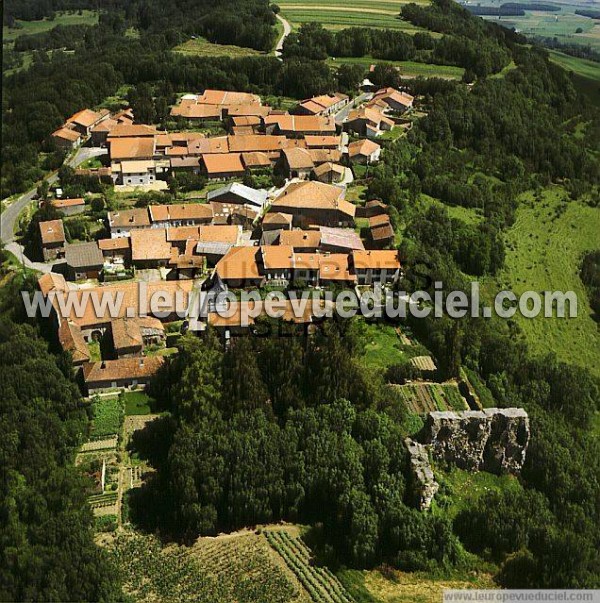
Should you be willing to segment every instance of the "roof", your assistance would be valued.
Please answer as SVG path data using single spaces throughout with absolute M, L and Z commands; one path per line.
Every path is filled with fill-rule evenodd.
M 345 168 L 338 164 L 330 162 L 325 162 L 314 168 L 314 172 L 317 177 L 322 176 L 328 173 L 332 172 L 341 175 L 345 174 Z
M 241 227 L 234 225 L 205 225 L 199 227 L 199 242 L 203 243 L 210 242 L 221 242 L 231 244 L 236 244 L 240 235 Z
M 305 182 L 292 183 L 274 200 L 272 206 L 279 208 L 298 208 L 332 210 L 337 210 L 350 216 L 354 217 L 356 209 L 354 205 L 344 199 L 344 190 L 338 187 L 318 182 L 311 181 Z
M 333 117 L 297 115 L 291 115 L 287 114 L 281 115 L 271 114 L 265 118 L 265 126 L 276 125 L 281 131 L 304 132 L 336 132 L 336 125 Z
M 379 126 L 382 122 L 392 126 L 396 123 L 382 114 L 379 109 L 367 107 L 361 107 L 361 108 L 351 111 L 346 121 L 351 122 L 357 120 L 365 120 L 377 126 Z
M 372 228 L 382 226 L 390 223 L 390 216 L 384 213 L 382 214 L 378 214 L 373 216 L 369 218 L 369 227 Z
M 259 167 L 271 167 L 271 160 L 267 154 L 263 152 L 257 151 L 247 152 L 242 153 L 242 160 L 246 168 Z
M 171 169 L 196 168 L 200 166 L 200 157 L 180 156 L 174 156 L 170 158 L 170 163 Z
M 325 136 L 315 135 L 308 135 L 304 139 L 308 148 L 336 148 L 341 146 L 341 137 L 339 136 L 323 135 Z
M 206 168 L 208 174 L 244 173 L 245 169 L 241 161 L 241 157 L 240 153 L 225 153 L 223 154 L 207 154 L 202 156 L 202 160 Z
M 144 174 L 148 172 L 156 167 L 154 160 L 131 160 L 127 161 L 121 161 L 121 172 L 125 174 Z
M 315 165 L 328 162 L 339 163 L 342 157 L 342 152 L 338 149 L 319 149 L 315 148 L 309 150 L 311 158 Z
M 93 127 L 91 131 L 94 132 L 109 132 L 116 127 L 119 123 L 118 121 L 112 118 L 108 118 L 103 120 L 103 121 Z
M 111 160 L 130 159 L 141 159 L 154 157 L 155 151 L 155 141 L 153 137 L 124 137 L 110 140 L 110 154 Z
M 291 246 L 283 245 L 273 245 L 271 246 L 263 246 L 259 249 L 262 256 L 263 265 L 266 270 L 293 269 L 295 265 L 294 251 Z
M 347 95 L 338 93 L 334 94 L 323 95 L 304 100 L 299 105 L 312 113 L 317 114 L 328 109 L 332 106 L 340 102 L 349 98 Z
M 256 260 L 259 249 L 256 247 L 245 246 L 243 247 L 232 247 L 226 254 L 216 265 L 216 274 L 222 279 L 241 280 L 245 280 L 249 279 L 254 280 L 261 278 Z
M 318 248 L 321 242 L 321 232 L 317 230 L 300 230 L 297 229 L 291 230 L 282 231 L 279 237 L 279 244 L 290 246 L 294 248 Z
M 230 149 L 229 144 L 229 140 L 227 136 L 219 136 L 221 137 L 205 138 L 199 138 L 188 142 L 187 149 L 187 153 L 191 155 L 216 154 L 219 153 L 229 153 Z
M 56 199 L 51 201 L 52 206 L 57 209 L 68 207 L 73 207 L 85 205 L 85 202 L 83 198 L 75 198 L 71 199 Z
M 355 269 L 399 269 L 401 265 L 399 258 L 399 254 L 397 250 L 371 250 L 367 251 L 353 251 L 353 260 Z
M 247 152 L 260 151 L 265 152 L 272 151 L 276 151 L 293 146 L 289 140 L 284 136 L 252 134 L 253 135 L 243 135 L 229 136 L 228 140 L 230 152 Z
M 298 148 L 283 149 L 283 154 L 290 169 L 294 170 L 299 169 L 313 169 L 314 164 L 309 151 L 306 149 Z
M 183 99 L 180 104 L 173 107 L 170 112 L 171 116 L 177 116 L 189 119 L 208 119 L 212 118 L 219 119 L 221 118 L 221 108 L 216 105 L 200 104 L 195 100 L 187 99 Z
M 238 104 L 227 107 L 227 113 L 229 117 L 242 116 L 250 116 L 265 117 L 271 113 L 272 109 L 268 106 L 263 106 L 256 104 Z
M 198 242 L 196 245 L 195 252 L 200 255 L 205 255 L 224 256 L 232 249 L 233 245 L 229 243 L 211 241 L 205 242 Z
M 141 348 L 143 345 L 143 339 L 139 323 L 135 319 L 119 318 L 111 321 L 111 330 L 113 343 L 115 351 L 132 348 L 133 347 Z
M 293 215 L 285 213 L 279 212 L 269 212 L 264 216 L 263 223 L 266 224 L 283 224 L 287 225 L 292 224 L 293 220 Z
M 61 243 L 65 241 L 65 234 L 62 220 L 55 220 L 40 222 L 39 225 L 42 245 L 46 245 L 56 243 Z
M 350 158 L 354 157 L 358 155 L 370 156 L 381 148 L 380 145 L 368 139 L 364 139 L 354 142 L 350 143 L 348 146 L 348 151 Z
M 369 102 L 369 105 L 377 103 L 381 101 L 388 105 L 390 100 L 407 107 L 412 106 L 415 98 L 409 94 L 397 90 L 393 88 L 385 88 L 377 91 Z
M 63 350 L 71 353 L 73 362 L 77 363 L 89 361 L 91 357 L 90 352 L 84 338 L 81 328 L 74 323 L 68 320 L 62 320 L 58 330 L 58 336 L 59 342 Z
M 260 97 L 254 94 L 242 92 L 240 92 L 206 89 L 202 95 L 198 97 L 197 102 L 201 104 L 218 105 L 248 105 L 261 104 Z
M 89 242 L 73 244 L 70 244 L 65 247 L 65 257 L 67 265 L 74 268 L 97 267 L 102 265 L 104 260 L 103 255 L 98 246 L 97 242 Z
M 134 208 L 136 209 L 120 210 L 112 212 L 108 212 L 108 223 L 111 228 L 144 227 L 150 226 L 150 220 L 147 208 Z
M 217 201 L 219 197 L 230 193 L 238 196 L 244 199 L 248 202 L 258 207 L 263 207 L 267 199 L 267 191 L 254 189 L 239 183 L 230 183 L 225 186 L 209 192 L 207 195 L 207 201 Z
M 343 248 L 351 250 L 364 250 L 364 245 L 358 233 L 351 229 L 328 227 L 324 226 L 320 228 L 321 240 L 321 246 L 327 246 Z
M 121 250 L 128 250 L 130 247 L 130 242 L 129 237 L 120 237 L 116 238 L 102 239 L 97 241 L 100 251 Z
M 341 253 L 336 254 L 324 254 L 320 256 L 319 270 L 320 268 L 319 276 L 320 280 L 331 280 L 349 282 L 356 282 L 356 275 L 350 273 L 349 262 L 349 255 Z
M 167 241 L 166 228 L 149 228 L 151 229 L 133 230 L 131 234 L 132 261 L 159 260 L 168 260 L 171 256 L 171 244 Z
M 126 137 L 124 138 L 141 137 L 152 137 L 159 133 L 154 127 L 143 124 L 130 124 L 126 123 L 124 124 L 120 124 L 111 129 L 108 138 L 110 140 L 115 138 L 119 138 Z
M 153 222 L 191 220 L 207 220 L 212 219 L 213 213 L 211 205 L 203 203 L 190 203 L 186 204 L 176 204 L 154 205 L 149 205 L 148 209 L 150 216 L 150 220 Z
M 83 366 L 83 374 L 85 382 L 89 384 L 96 383 L 110 383 L 115 381 L 146 378 L 153 376 L 161 367 L 165 361 L 163 356 L 150 356 L 148 357 L 139 357 L 123 358 L 115 360 L 108 360 L 100 362 L 86 363 Z
M 231 120 L 234 126 L 240 127 L 255 126 L 260 125 L 261 121 L 260 117 L 255 115 L 246 115 L 242 116 L 232 116 Z
M 199 234 L 199 226 L 184 226 L 182 227 L 171 227 L 167 228 L 167 232 L 166 236 L 168 241 L 186 241 L 190 239 L 198 240 Z
M 72 129 L 64 127 L 61 127 L 51 134 L 54 137 L 61 138 L 69 141 L 74 142 L 78 141 L 82 136 L 76 131 Z
M 68 286 L 65 279 L 61 274 L 51 272 L 43 274 L 38 280 L 38 286 L 43 295 L 47 296 L 49 292 L 53 290 L 58 291 L 68 291 Z
M 100 120 L 106 113 L 103 114 L 95 112 L 89 109 L 85 109 L 76 113 L 66 120 L 66 124 L 74 123 L 88 128 L 92 126 Z

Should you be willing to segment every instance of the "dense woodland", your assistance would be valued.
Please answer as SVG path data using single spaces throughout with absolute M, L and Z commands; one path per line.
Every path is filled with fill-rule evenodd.
M 590 421 L 600 406 L 600 384 L 585 370 L 548 358 L 533 358 L 515 324 L 499 320 L 409 320 L 412 331 L 432 351 L 445 377 L 456 376 L 462 366 L 483 378 L 499 406 L 525 406 L 532 420 L 532 439 L 518 492 L 492 493 L 453 520 L 418 513 L 411 507 L 409 478 L 401 440 L 408 430 L 406 413 L 381 374 L 368 372 L 358 360 L 365 342 L 356 323 L 333 323 L 313 339 L 241 338 L 225 352 L 212 336 L 202 340 L 184 337 L 180 351 L 152 387 L 170 415 L 135 441 L 159 469 L 155 478 L 130 503 L 136 524 L 188 542 L 202 535 L 281 518 L 311 524 L 310 543 L 325 562 L 363 568 L 383 562 L 404 569 L 442 572 L 475 569 L 479 557 L 499 565 L 498 583 L 516 587 L 600 587 L 600 440 L 590 434 Z M 204 60 L 170 54 L 169 49 L 192 34 L 264 49 L 273 41 L 273 14 L 264 2 L 224 3 L 137 1 L 108 5 L 97 27 L 88 28 L 74 54 L 37 52 L 31 69 L 3 77 L 3 195 L 24 189 L 61 158 L 52 153 L 40 164 L 38 155 L 48 134 L 76 109 L 98 104 L 126 83 L 137 115 L 160 122 L 176 91 L 217 87 L 299 97 L 340 89 L 353 90 L 364 74 L 353 65 L 333 72 L 322 59 L 332 55 L 400 57 L 464 66 L 473 85 L 432 79 L 411 81 L 410 90 L 423 96 L 428 115 L 415 125 L 409 137 L 387 146 L 383 162 L 373 170 L 367 194 L 392 205 L 395 223 L 405 228 L 401 250 L 407 265 L 424 265 L 425 280 L 410 272 L 402 288 L 421 289 L 440 279 L 447 289 L 468 289 L 469 276 L 497 273 L 504 263 L 503 232 L 513 223 L 520 193 L 560 181 L 574 198 L 598 204 L 600 128 L 598 113 L 578 91 L 566 72 L 550 63 L 543 49 L 523 47 L 518 37 L 475 18 L 444 0 L 430 7 L 406 6 L 403 17 L 444 36 L 437 41 L 427 34 L 411 37 L 350 29 L 331 34 L 312 24 L 287 41 L 283 63 L 268 57 Z M 51 355 L 35 327 L 4 311 L 0 324 L 2 387 L 2 466 L 8 486 L 0 494 L 0 599 L 118 600 L 118 582 L 93 542 L 83 483 L 71 467 L 73 449 L 87 429 L 87 419 L 64 358 Z M 486 220 L 471 226 L 450 217 L 442 206 L 420 209 L 422 192 L 451 205 L 480 209 Z M 27 19 L 43 5 L 44 15 L 67 6 L 62 1 L 12 1 L 8 16 Z M 589 254 L 580 272 L 594 299 L 598 292 L 598 254 Z M 20 42 L 29 48 L 48 49 L 65 34 L 60 31 Z M 371 76 L 378 85 L 398 85 L 398 71 L 382 65 Z M 517 67 L 502 78 L 486 78 L 512 61 Z M 129 26 L 141 31 L 140 39 L 122 37 Z M 18 284 L 3 293 L 11 308 Z M 253 14 L 251 42 L 247 28 Z M 74 8 L 91 8 L 83 1 Z

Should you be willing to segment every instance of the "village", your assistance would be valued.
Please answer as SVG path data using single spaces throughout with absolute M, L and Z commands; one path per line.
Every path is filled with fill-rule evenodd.
M 376 140 L 386 132 L 411 126 L 405 115 L 413 109 L 414 97 L 392 88 L 365 91 L 353 100 L 342 94 L 325 95 L 301 101 L 289 112 L 263 105 L 259 95 L 206 89 L 202 95 L 184 95 L 170 111 L 182 126 L 181 131 L 162 132 L 150 125 L 136 123 L 130 108 L 115 113 L 83 109 L 51 135 L 58 147 L 70 152 L 84 145 L 107 149 L 107 166 L 75 170 L 75 174 L 112 184 L 117 191 L 166 191 L 169 174 L 200 174 L 211 186 L 204 197 L 193 202 L 158 204 L 114 210 L 107 213 L 104 239 L 67 243 L 64 220 L 90 211 L 85 198 L 67 198 L 58 190 L 45 202 L 65 217 L 38 223 L 43 260 L 53 266 L 39 280 L 39 288 L 46 298 L 52 291 L 54 308 L 52 318 L 62 350 L 70 352 L 86 395 L 123 388 L 144 387 L 162 366 L 165 355 L 175 352 L 171 335 L 182 328 L 200 332 L 211 326 L 224 340 L 244 330 L 240 324 L 241 306 L 224 319 L 206 300 L 213 292 L 252 289 L 299 289 L 364 288 L 393 285 L 399 279 L 403 265 L 394 244 L 394 230 L 387 207 L 377 199 L 358 203 L 345 197 L 357 171 L 378 163 L 383 148 Z M 61 317 L 55 297 L 76 294 L 80 299 L 86 292 L 124 296 L 118 316 L 101 315 L 88 303 L 82 316 Z M 184 317 L 173 305 L 155 316 L 147 301 L 140 301 L 137 284 L 142 280 L 150 292 L 171 293 L 170 299 L 183 299 Z M 243 184 L 248 174 L 280 173 L 282 185 L 258 189 Z M 308 307 L 300 317 L 293 314 L 289 306 L 284 308 L 284 320 L 307 326 L 316 320 Z M 229 134 L 210 137 L 202 128 L 218 121 Z

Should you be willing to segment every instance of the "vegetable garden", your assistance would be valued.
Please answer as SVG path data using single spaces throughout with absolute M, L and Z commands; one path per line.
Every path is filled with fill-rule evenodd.
M 454 410 L 459 411 L 468 409 L 467 403 L 455 385 L 449 384 L 421 383 L 398 386 L 398 389 L 407 408 L 412 412 L 418 414 L 425 414 L 429 412 L 437 411 Z

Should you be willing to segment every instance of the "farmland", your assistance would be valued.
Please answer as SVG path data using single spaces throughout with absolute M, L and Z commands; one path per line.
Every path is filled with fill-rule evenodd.
M 566 69 L 582 77 L 599 82 L 600 82 L 600 63 L 580 58 L 570 56 L 560 52 L 554 51 L 550 51 L 550 56 L 552 61 L 560 65 Z
M 294 536 L 283 530 L 270 530 L 265 532 L 267 540 L 272 547 L 284 560 L 288 567 L 292 570 L 303 586 L 310 594 L 311 600 L 317 603 L 351 603 L 352 600 L 339 581 L 328 568 L 315 566 L 312 562 L 312 554 L 304 542 L 298 536 Z
M 400 339 L 394 328 L 390 325 L 378 324 L 366 325 L 364 333 L 366 342 L 365 353 L 363 359 L 366 365 L 372 368 L 384 369 L 394 364 L 398 364 L 406 361 L 406 354 L 402 351 L 402 347 Z
M 121 571 L 126 590 L 136 601 L 172 603 L 191 601 L 213 603 L 268 601 L 274 603 L 308 603 L 310 599 L 295 577 L 269 545 L 264 535 L 248 532 L 222 536 L 215 538 L 201 538 L 191 547 L 172 545 L 163 545 L 154 537 L 128 532 L 115 539 L 108 547 Z
M 412 384 L 397 386 L 397 390 L 400 394 L 404 403 L 410 412 L 417 414 L 424 414 L 434 411 L 457 410 L 464 410 L 468 409 L 466 402 L 460 394 L 457 386 L 453 384 L 421 383 Z
M 303 23 L 310 22 L 319 22 L 326 28 L 335 30 L 350 27 L 366 27 L 395 29 L 410 32 L 419 31 L 416 27 L 398 18 L 402 5 L 408 3 L 403 1 L 383 0 L 375 0 L 371 2 L 367 0 L 334 0 L 330 2 L 323 2 L 323 0 L 295 0 L 283 2 L 279 5 L 283 16 L 296 28 Z M 428 2 L 418 2 L 426 4 Z
M 99 440 L 119 433 L 123 418 L 123 405 L 121 399 L 115 396 L 107 398 L 97 399 L 93 401 L 92 406 L 93 413 L 92 430 L 91 436 L 93 440 Z
M 574 291 L 578 300 L 578 316 L 573 318 L 546 318 L 542 316 L 532 319 L 525 318 L 516 313 L 515 317 L 534 353 L 543 354 L 553 351 L 559 360 L 585 366 L 596 375 L 600 375 L 600 334 L 597 323 L 592 319 L 586 292 L 578 274 L 581 258 L 584 252 L 598 248 L 598 234 L 600 230 L 600 210 L 574 201 L 567 202 L 564 198 L 565 193 L 560 187 L 545 190 L 540 198 L 536 199 L 531 195 L 525 195 L 524 204 L 518 209 L 516 222 L 508 232 L 506 239 L 506 258 L 505 267 L 496 279 L 488 280 L 484 287 L 488 300 L 500 290 L 510 290 L 519 295 L 526 291 Z

